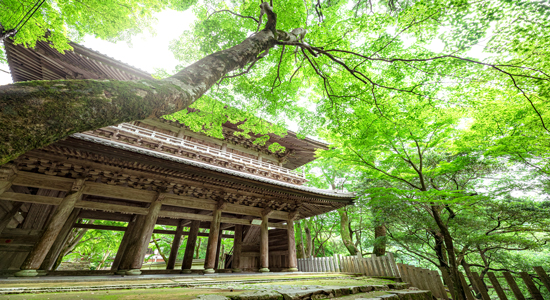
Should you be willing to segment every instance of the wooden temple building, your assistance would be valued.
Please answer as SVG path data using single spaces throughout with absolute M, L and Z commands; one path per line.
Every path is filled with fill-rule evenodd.
M 353 194 L 306 187 L 304 174 L 293 170 L 315 159 L 314 151 L 328 145 L 311 139 L 299 139 L 292 131 L 286 137 L 272 136 L 266 146 L 254 145 L 252 140 L 233 134 L 239 127 L 228 122 L 223 127 L 224 139 L 216 139 L 192 131 L 182 123 L 161 119 L 148 119 L 76 134 L 43 148 L 30 151 L 7 164 L 0 166 L 0 270 L 10 271 L 17 276 L 33 276 L 46 274 L 51 271 L 72 228 L 84 228 L 125 231 L 111 269 L 116 274 L 139 275 L 150 240 L 156 224 L 176 226 L 176 230 L 159 230 L 175 236 L 166 269 L 190 272 L 197 236 L 208 235 L 204 272 L 209 273 L 225 267 L 217 265 L 223 231 L 233 231 L 234 235 L 223 235 L 234 240 L 231 268 L 235 271 L 296 271 L 297 263 L 293 221 L 332 211 L 352 203 Z M 34 49 L 28 49 L 6 40 L 5 47 L 13 81 L 72 79 L 113 79 L 122 80 L 151 79 L 150 74 L 77 44 L 72 44 L 75 50 L 60 54 L 44 42 L 39 42 Z M 80 224 L 79 219 L 106 220 L 128 222 L 126 227 Z M 182 266 L 174 266 L 182 236 L 188 236 Z M 268 150 L 269 143 L 277 142 L 286 147 L 286 152 L 276 154 Z M 200 227 L 209 229 L 208 233 L 199 233 Z

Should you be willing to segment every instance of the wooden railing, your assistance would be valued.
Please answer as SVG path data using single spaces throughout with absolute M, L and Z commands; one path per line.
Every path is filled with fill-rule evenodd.
M 354 256 L 335 255 L 331 257 L 315 257 L 298 259 L 298 269 L 303 272 L 340 272 L 360 274 L 368 276 L 400 277 L 399 271 L 392 254 L 389 253 L 385 256 L 371 257 L 365 258 Z
M 499 276 L 492 272 L 488 272 L 487 276 L 491 284 L 489 285 L 482 279 L 477 272 L 471 272 L 471 276 L 467 278 L 460 272 L 461 284 L 466 292 L 467 300 L 473 300 L 477 299 L 488 300 L 494 299 L 507 300 L 512 296 L 519 300 L 533 299 L 538 300 L 550 299 L 544 297 L 533 281 L 533 277 L 537 277 L 550 295 L 550 279 L 548 275 L 542 267 L 534 267 L 535 274 L 529 274 L 526 272 L 519 272 L 515 278 L 510 272 L 504 272 Z M 454 288 L 446 271 L 442 270 L 441 274 L 444 282 L 449 284 L 445 287 L 443 283 L 438 271 L 429 270 L 398 263 L 397 265 L 401 272 L 401 279 L 420 289 L 430 290 L 435 297 L 446 300 L 459 298 L 454 293 Z M 498 278 L 504 279 L 508 287 L 502 285 Z M 522 281 L 525 286 L 522 290 L 517 283 Z
M 300 178 L 304 179 L 305 177 L 303 173 L 272 164 L 260 161 L 257 159 L 244 156 L 225 151 L 198 143 L 189 141 L 176 137 L 141 127 L 126 123 L 122 123 L 116 126 L 108 126 L 113 129 L 130 133 L 139 136 L 159 141 L 163 143 L 185 148 L 199 152 L 206 153 L 211 155 L 238 162 L 247 165 Z

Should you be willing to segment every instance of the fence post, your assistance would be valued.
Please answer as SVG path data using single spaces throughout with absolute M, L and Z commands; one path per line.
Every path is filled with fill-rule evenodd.
M 432 277 L 437 288 L 440 292 L 441 297 L 446 300 L 448 300 L 449 299 L 446 291 L 441 280 L 441 278 L 438 272 L 436 271 L 431 271 Z
M 526 272 L 520 272 L 520 275 L 522 279 L 526 285 L 528 289 L 530 294 L 531 294 L 533 299 L 538 300 L 543 300 L 542 294 L 540 292 L 535 285 L 532 279 L 528 273 Z
M 508 300 L 508 299 L 498 280 L 493 272 L 488 272 L 487 274 L 500 300 Z
M 519 288 L 514 279 L 510 273 L 511 272 L 503 272 L 503 274 L 508 284 L 515 296 L 518 300 L 525 300 L 525 298 L 519 289 Z
M 338 255 L 336 254 L 334 254 L 334 258 L 335 270 L 337 272 L 341 272 L 340 265 L 338 259 Z
M 451 298 L 453 299 L 457 299 L 456 291 L 454 287 L 454 285 L 450 277 L 445 268 L 441 267 L 440 270 L 446 284 L 451 294 Z
M 549 292 L 550 292 L 550 278 L 548 275 L 541 266 L 537 266 L 539 267 L 534 267 L 534 269 L 537 274 L 540 278 L 540 279 Z
M 394 273 L 395 277 L 401 277 L 400 271 L 397 267 L 397 266 L 393 253 L 389 252 L 387 254 L 388 256 L 393 269 L 394 269 Z
M 467 300 L 475 300 L 469 287 L 465 279 L 465 277 L 462 272 L 459 272 L 460 279 L 464 290 L 466 295 Z
M 475 282 L 475 283 L 478 288 L 478 290 L 481 294 L 483 300 L 491 300 L 488 294 L 486 285 L 485 284 L 482 280 L 477 272 L 471 272 L 473 278 L 472 278 Z

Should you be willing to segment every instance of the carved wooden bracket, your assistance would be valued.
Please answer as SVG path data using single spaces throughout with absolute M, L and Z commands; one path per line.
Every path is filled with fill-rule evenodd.
M 300 212 L 296 210 L 295 211 L 289 212 L 288 221 L 294 221 L 299 218 L 300 214 Z
M 269 208 L 265 208 L 261 213 L 263 217 L 269 217 L 274 211 L 273 209 Z
M 13 181 L 17 174 L 17 169 L 15 164 L 8 163 L 1 166 L 0 167 L 0 181 L 9 181 L 9 182 Z
M 227 207 L 227 202 L 222 199 L 220 199 L 217 204 L 216 208 L 219 210 L 221 210 L 225 209 L 226 205 Z

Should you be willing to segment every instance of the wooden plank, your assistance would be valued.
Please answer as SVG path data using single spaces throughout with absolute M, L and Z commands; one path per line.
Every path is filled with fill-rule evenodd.
M 432 275 L 432 271 L 427 269 L 423 269 L 423 274 L 426 281 L 430 291 L 432 292 L 432 294 L 438 298 L 443 298 L 439 289 Z
M 525 298 L 522 293 L 510 272 L 502 272 L 503 275 L 508 284 L 516 298 L 516 299 L 521 300 L 525 300 Z
M 397 277 L 401 277 L 401 275 L 397 266 L 393 253 L 389 252 L 387 252 L 387 255 L 393 270 L 394 270 L 394 276 Z
M 550 291 L 550 278 L 543 268 L 539 266 L 535 267 L 534 268 L 534 269 L 537 274 L 544 285 L 548 291 L 549 293 Z
M 471 272 L 473 279 L 477 287 L 479 292 L 481 295 L 483 300 L 491 300 L 491 298 L 489 297 L 487 289 L 485 284 L 482 280 L 477 272 Z
M 456 300 L 457 299 L 456 291 L 453 283 L 446 269 L 442 267 L 441 266 L 440 270 L 445 283 L 446 283 L 451 295 L 451 298 Z
M 365 259 L 363 257 L 360 261 L 363 266 L 363 267 L 365 271 L 364 275 L 368 276 L 369 274 L 369 270 Z
M 535 285 L 532 279 L 528 273 L 526 272 L 520 272 L 520 275 L 522 279 L 527 287 L 532 297 L 532 299 L 539 300 L 544 300 L 541 293 L 540 292 Z
M 105 184 L 92 182 L 86 182 L 86 184 L 83 193 L 87 195 L 91 195 L 105 197 L 121 199 L 136 201 L 141 202 L 145 202 L 149 203 L 156 199 L 158 193 L 153 191 L 140 190 L 132 188 Z
M 503 289 L 498 280 L 493 272 L 488 272 L 487 274 L 500 300 L 508 300 L 508 299 Z
M 436 287 L 439 291 L 440 297 L 446 300 L 449 300 L 449 298 L 446 291 L 444 286 L 441 280 L 441 278 L 438 272 L 436 271 L 431 271 L 432 277 Z
M 470 288 L 467 283 L 465 279 L 465 277 L 462 272 L 459 272 L 459 276 L 460 276 L 461 283 L 465 292 L 467 300 L 475 300 L 475 298 L 474 298 Z
M 63 198 L 52 197 L 35 195 L 18 193 L 10 192 L 6 192 L 0 195 L 0 200 L 15 201 L 20 202 L 40 204 L 59 205 L 63 199 Z
M 19 202 L 17 203 L 13 203 L 13 204 L 10 210 L 6 212 L 6 213 L 0 222 L 0 233 L 3 233 L 7 226 L 11 221 L 18 213 L 23 203 Z
M 25 186 L 38 188 L 42 188 L 61 191 L 69 191 L 74 183 L 74 179 L 67 178 L 40 174 L 22 171 L 19 171 L 17 176 L 14 180 L 12 184 L 15 185 Z

